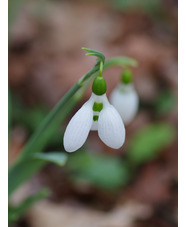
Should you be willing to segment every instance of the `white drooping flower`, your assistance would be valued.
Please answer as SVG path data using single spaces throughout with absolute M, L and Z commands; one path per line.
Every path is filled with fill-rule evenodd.
M 137 113 L 139 104 L 139 98 L 137 93 L 131 81 L 131 76 L 127 70 L 123 76 L 122 81 L 112 92 L 110 96 L 110 101 L 111 103 L 116 109 L 119 113 L 124 123 L 125 124 L 129 124 L 134 118 Z M 128 73 L 127 75 L 126 72 Z
M 66 129 L 64 136 L 64 147 L 67 152 L 73 152 L 80 148 L 85 142 L 89 134 L 90 130 L 97 130 L 100 138 L 106 145 L 112 148 L 117 149 L 121 147 L 124 143 L 125 139 L 125 128 L 122 120 L 119 114 L 115 108 L 110 104 L 107 98 L 105 93 L 101 95 L 97 95 L 93 93 L 90 98 L 76 113 L 72 118 L 69 123 Z

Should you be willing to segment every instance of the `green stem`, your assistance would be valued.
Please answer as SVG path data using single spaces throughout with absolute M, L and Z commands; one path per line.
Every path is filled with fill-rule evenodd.
M 127 57 L 116 57 L 112 58 L 106 61 L 103 67 L 104 69 L 104 70 L 110 67 L 115 66 L 119 66 L 124 68 L 129 66 L 136 67 L 138 65 L 137 61 L 131 58 Z
M 102 60 L 100 64 L 99 77 L 102 77 L 103 67 L 103 63 Z

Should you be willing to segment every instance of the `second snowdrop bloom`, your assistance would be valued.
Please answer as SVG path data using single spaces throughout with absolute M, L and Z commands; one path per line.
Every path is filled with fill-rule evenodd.
M 132 79 L 131 71 L 127 70 L 122 74 L 121 81 L 121 83 L 113 90 L 110 97 L 110 101 L 112 105 L 116 108 L 122 118 L 122 119 L 125 124 L 129 124 L 134 118 L 138 110 L 139 102 L 138 94 L 137 93 L 131 81 Z
M 67 152 L 73 152 L 79 149 L 85 142 L 89 134 L 90 130 L 97 130 L 100 138 L 106 145 L 112 148 L 117 149 L 121 147 L 124 143 L 125 139 L 125 130 L 123 122 L 118 112 L 109 102 L 106 95 L 106 83 L 103 77 L 97 77 L 94 81 L 92 88 L 93 92 L 90 98 L 76 113 L 70 121 L 66 129 L 64 136 L 64 147 Z

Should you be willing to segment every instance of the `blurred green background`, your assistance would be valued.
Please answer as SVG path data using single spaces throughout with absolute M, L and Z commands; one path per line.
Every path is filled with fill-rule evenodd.
M 62 141 L 64 131 L 71 117 L 91 94 L 90 87 L 82 99 L 60 126 L 59 130 L 47 141 L 47 145 L 43 150 L 45 157 L 35 157 L 31 163 L 26 163 L 21 172 L 27 171 L 31 168 L 36 168 L 35 175 L 31 177 L 12 194 L 9 202 L 10 210 L 9 216 L 10 226 L 21 227 L 63 226 L 68 227 L 137 226 L 137 227 L 152 226 L 166 227 L 177 226 L 177 1 L 171 0 L 110 0 L 106 1 L 86 0 L 52 0 L 11 0 L 9 4 L 9 165 L 11 166 L 20 155 L 24 146 L 38 126 L 49 112 L 66 92 L 95 64 L 95 58 L 86 57 L 81 49 L 82 45 L 97 50 L 103 53 L 107 59 L 116 56 L 128 56 L 138 61 L 138 67 L 132 69 L 135 87 L 140 97 L 140 105 L 138 113 L 133 122 L 126 126 L 126 141 L 121 150 L 114 150 L 105 146 L 100 140 L 96 132 L 91 132 L 84 147 L 72 154 L 65 154 Z M 114 67 L 103 72 L 108 86 L 108 96 L 119 81 L 122 68 Z M 45 164 L 47 160 L 51 160 L 51 153 L 54 153 L 52 163 Z M 43 168 L 37 172 L 37 165 L 41 164 Z M 59 162 L 59 151 L 63 156 Z

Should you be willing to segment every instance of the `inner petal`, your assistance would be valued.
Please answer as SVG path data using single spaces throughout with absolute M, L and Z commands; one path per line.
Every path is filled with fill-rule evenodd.
M 101 113 L 97 112 L 93 112 L 93 119 L 91 129 L 93 131 L 97 131 L 98 129 L 98 124 L 99 114 Z

